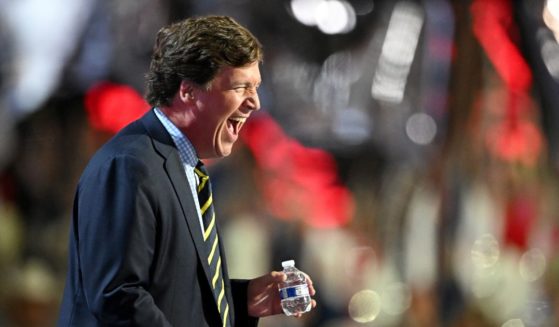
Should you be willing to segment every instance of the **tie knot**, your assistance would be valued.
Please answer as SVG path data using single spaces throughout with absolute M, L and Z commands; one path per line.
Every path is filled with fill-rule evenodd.
M 195 168 L 195 173 L 201 178 L 208 178 L 208 172 L 205 167 L 202 161 L 199 160 Z

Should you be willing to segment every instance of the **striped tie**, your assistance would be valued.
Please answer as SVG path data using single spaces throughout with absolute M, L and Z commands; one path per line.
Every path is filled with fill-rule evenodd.
M 224 282 L 222 273 L 221 258 L 219 247 L 219 240 L 216 227 L 214 207 L 209 176 L 202 162 L 199 160 L 194 172 L 199 176 L 199 184 L 197 188 L 200 209 L 204 226 L 204 231 L 203 236 L 207 251 L 207 260 L 210 270 L 212 276 L 211 280 L 211 284 L 216 302 L 223 322 L 224 327 L 231 326 L 228 320 L 229 306 L 225 294 Z

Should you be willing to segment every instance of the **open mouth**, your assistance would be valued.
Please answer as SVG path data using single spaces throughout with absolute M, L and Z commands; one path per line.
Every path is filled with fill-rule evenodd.
M 238 135 L 247 118 L 245 117 L 232 117 L 228 119 L 228 126 L 233 135 Z

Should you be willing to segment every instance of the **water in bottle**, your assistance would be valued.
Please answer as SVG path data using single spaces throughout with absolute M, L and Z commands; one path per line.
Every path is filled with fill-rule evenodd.
M 283 271 L 287 276 L 287 280 L 280 285 L 280 290 L 281 305 L 284 312 L 288 317 L 300 313 L 304 313 L 310 311 L 311 307 L 311 299 L 308 286 L 305 275 L 295 267 L 295 263 L 294 260 L 291 260 L 282 262 Z

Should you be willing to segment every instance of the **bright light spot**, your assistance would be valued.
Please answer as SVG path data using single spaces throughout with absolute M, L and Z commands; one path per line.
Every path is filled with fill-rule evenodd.
M 374 78 L 371 92 L 373 97 L 373 98 L 394 103 L 400 103 L 403 99 L 406 82 L 405 80 L 397 79 L 387 75 L 388 74 L 383 74 L 383 68 L 388 68 L 380 64 L 380 61 Z M 382 57 L 381 60 L 382 63 Z
M 55 289 L 56 282 L 51 272 L 45 263 L 39 260 L 33 260 L 25 264 L 20 273 L 14 276 L 13 285 L 9 286 L 15 287 L 22 296 L 37 301 L 50 301 L 56 294 L 56 287 Z
M 28 0 L 26 1 L 0 1 L 3 5 L 1 15 L 4 20 L 2 26 L 13 32 L 14 48 L 14 56 L 16 60 L 13 71 L 14 75 L 12 82 L 10 96 L 14 108 L 17 114 L 26 114 L 34 111 L 43 104 L 57 87 L 66 62 L 76 48 L 76 44 L 83 33 L 84 23 L 88 19 L 94 1 L 75 1 L 55 0 L 46 2 L 39 0 Z
M 555 79 L 559 79 L 559 44 L 553 40 L 547 38 L 544 42 L 541 49 L 541 53 L 542 59 L 545 65 L 549 72 Z
M 420 6 L 410 2 L 402 1 L 396 5 L 390 19 L 378 64 L 373 80 L 371 92 L 373 98 L 394 103 L 400 103 L 403 99 L 406 84 L 411 65 L 415 56 L 416 49 L 424 19 Z
M 437 132 L 437 128 L 436 124 L 434 120 L 430 115 L 423 113 L 416 113 L 411 116 L 408 120 L 406 124 L 406 132 L 408 136 L 413 142 L 417 144 L 424 145 L 430 144 L 433 140 Z
M 324 34 L 335 34 L 346 33 L 350 31 L 355 27 L 356 17 L 353 7 L 348 3 L 344 1 L 331 0 L 321 2 L 317 9 L 315 19 L 318 27 Z
M 548 0 L 546 4 L 547 8 L 552 16 L 556 19 L 554 20 L 559 20 L 559 0 Z
M 423 21 L 421 16 L 414 16 L 412 12 L 395 11 L 391 20 L 385 41 L 382 48 L 382 52 L 385 56 L 393 59 L 396 64 L 405 65 L 409 65 L 413 60 L 420 30 Z
M 292 13 L 297 20 L 301 23 L 308 26 L 312 26 L 316 25 L 316 13 L 318 8 L 323 1 L 324 0 L 292 0 L 290 5 Z
M 559 5 L 559 1 L 551 1 L 553 2 L 548 2 L 547 6 L 545 6 L 542 14 L 544 23 L 554 34 L 555 39 L 559 42 L 559 20 L 558 16 L 559 8 L 558 10 Z
M 410 307 L 411 303 L 411 294 L 409 289 L 406 285 L 402 283 L 397 282 L 389 285 L 388 287 L 384 288 L 381 294 L 383 299 L 382 306 L 383 311 L 391 315 L 399 315 L 405 312 Z
M 380 312 L 381 303 L 380 296 L 375 292 L 371 290 L 362 290 L 353 295 L 350 300 L 348 306 L 348 312 L 350 317 L 355 321 L 359 323 L 367 323 L 375 320 Z
M 492 266 L 499 260 L 500 252 L 498 241 L 490 234 L 485 234 L 477 239 L 474 243 L 471 251 L 471 255 L 473 263 L 477 268 L 487 268 Z
M 348 108 L 336 111 L 336 117 L 334 120 L 333 132 L 342 140 L 350 144 L 359 144 L 365 141 L 371 135 L 371 128 L 369 119 L 363 111 L 356 108 Z
M 519 264 L 519 268 L 521 277 L 525 280 L 529 282 L 535 281 L 541 277 L 544 273 L 546 268 L 546 259 L 544 254 L 538 249 L 531 249 L 522 255 Z
M 525 326 L 522 320 L 520 319 L 510 319 L 501 326 L 504 327 L 523 327 Z
M 347 33 L 355 28 L 356 20 L 356 15 L 355 10 L 349 2 L 341 0 L 291 0 L 290 5 L 291 11 L 294 17 L 301 23 L 308 26 L 317 26 L 319 30 L 326 34 L 334 34 Z

